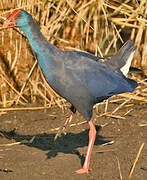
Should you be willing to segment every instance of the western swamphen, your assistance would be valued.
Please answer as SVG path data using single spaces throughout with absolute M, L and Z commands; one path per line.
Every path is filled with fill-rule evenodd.
M 129 70 L 134 53 L 136 49 L 132 40 L 128 41 L 120 50 L 117 54 L 113 56 L 110 60 L 106 61 L 100 61 L 101 58 L 95 56 L 87 53 L 74 51 L 64 51 L 57 48 L 54 45 L 50 44 L 40 31 L 40 29 L 30 14 L 23 10 L 15 10 L 8 18 L 3 24 L 3 28 L 7 28 L 11 27 L 16 26 L 25 33 L 34 52 L 48 84 L 61 96 L 71 103 L 73 109 L 77 109 L 87 120 L 89 124 L 90 128 L 89 133 L 89 142 L 87 151 L 84 163 L 82 168 L 76 172 L 80 174 L 83 173 L 87 173 L 90 169 L 89 167 L 91 154 L 96 135 L 95 127 L 92 121 L 92 111 L 95 104 L 103 101 L 114 95 L 126 92 L 132 92 L 137 86 L 137 82 L 126 77 Z M 70 120 L 72 117 L 70 115 Z

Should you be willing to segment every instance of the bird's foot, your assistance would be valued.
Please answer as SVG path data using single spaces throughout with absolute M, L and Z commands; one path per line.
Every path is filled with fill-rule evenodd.
M 76 171 L 77 174 L 82 174 L 87 173 L 87 174 L 93 169 L 84 168 L 82 168 Z

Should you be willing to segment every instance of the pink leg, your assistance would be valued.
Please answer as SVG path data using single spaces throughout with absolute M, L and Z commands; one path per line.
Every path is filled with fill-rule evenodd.
M 96 135 L 96 131 L 95 127 L 92 122 L 92 120 L 90 120 L 89 123 L 90 128 L 89 133 L 89 142 L 87 151 L 83 167 L 75 172 L 79 174 L 88 173 L 90 169 L 89 168 L 90 161 L 92 149 L 94 144 Z
M 69 123 L 72 121 L 72 116 L 73 118 L 72 113 L 69 118 L 67 118 L 64 124 L 63 128 L 65 128 L 68 124 Z
M 55 137 L 54 138 L 55 141 L 59 135 L 60 136 L 62 132 L 66 129 L 66 127 L 68 124 L 69 123 L 73 120 L 72 119 L 73 115 L 71 113 L 70 117 L 67 118 L 64 124 L 58 131 Z

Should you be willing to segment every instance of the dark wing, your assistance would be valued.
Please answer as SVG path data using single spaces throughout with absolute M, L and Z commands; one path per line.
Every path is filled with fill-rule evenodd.
M 129 92 L 134 90 L 135 85 L 131 82 L 135 82 L 134 81 L 130 81 L 125 78 L 121 72 L 120 74 L 120 70 L 114 70 L 108 66 L 107 67 L 104 61 L 104 63 L 100 61 L 94 61 L 92 60 L 88 57 L 77 54 L 77 52 L 69 51 L 62 51 L 63 54 L 60 53 L 60 61 L 58 56 L 53 58 L 58 59 L 55 64 L 54 66 L 56 67 L 56 73 L 54 67 L 52 67 L 53 71 L 53 76 L 56 77 L 56 83 L 58 80 L 58 84 L 56 84 L 56 88 L 58 85 L 59 87 L 58 93 L 62 95 L 64 89 L 69 89 L 67 90 L 71 92 L 73 91 L 73 96 L 74 94 L 75 89 L 75 87 L 77 92 L 75 92 L 76 93 L 78 93 L 78 89 L 81 93 L 82 92 L 81 90 L 77 88 L 80 87 L 86 91 L 96 99 L 100 98 L 101 97 L 106 97 L 125 92 Z M 68 96 L 68 92 L 66 92 L 67 94 Z M 119 58 L 118 61 L 120 60 Z M 59 63 L 62 62 L 61 64 Z M 72 87 L 71 89 L 69 88 Z
M 81 55 L 82 56 L 88 58 L 92 60 L 99 61 L 100 60 L 104 60 L 104 58 L 103 57 L 99 57 L 92 54 L 80 51 L 65 51 L 65 53 L 70 53 L 74 55 L 72 56 L 79 56 L 79 59 Z
M 97 99 L 100 97 L 111 96 L 117 94 L 119 94 L 125 92 L 132 91 L 134 90 L 129 83 L 126 78 L 122 75 L 118 74 L 110 69 L 109 69 L 106 67 L 100 62 L 81 61 L 80 63 L 80 59 L 78 64 L 77 62 L 77 65 L 72 67 L 72 66 L 66 67 L 69 68 L 73 78 L 82 85 L 91 93 L 92 93 L 95 98 Z

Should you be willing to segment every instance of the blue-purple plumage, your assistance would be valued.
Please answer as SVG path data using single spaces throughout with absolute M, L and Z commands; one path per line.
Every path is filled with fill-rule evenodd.
M 92 111 L 93 105 L 106 99 L 116 94 L 127 92 L 131 92 L 137 87 L 137 83 L 134 81 L 126 78 L 121 71 L 121 68 L 125 65 L 127 60 L 131 54 L 135 51 L 136 47 L 132 41 L 128 41 L 122 48 L 118 53 L 109 60 L 103 62 L 99 60 L 104 58 L 100 58 L 93 55 L 82 52 L 70 51 L 63 51 L 50 44 L 45 38 L 40 31 L 39 27 L 33 19 L 30 14 L 24 11 L 20 11 L 21 18 L 16 19 L 16 24 L 26 35 L 33 50 L 36 55 L 37 59 L 45 77 L 50 86 L 60 95 L 68 101 L 88 120 L 90 120 L 92 116 Z

